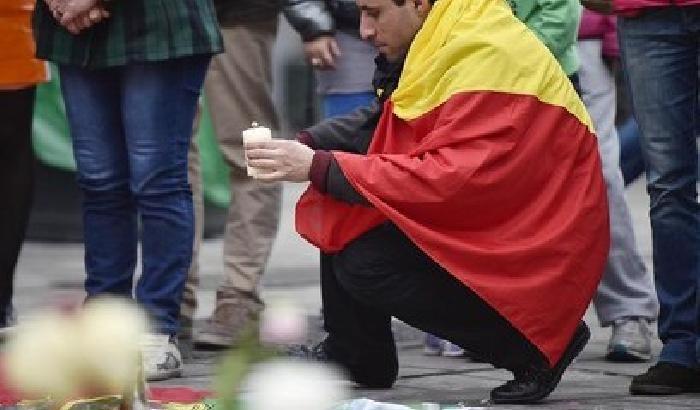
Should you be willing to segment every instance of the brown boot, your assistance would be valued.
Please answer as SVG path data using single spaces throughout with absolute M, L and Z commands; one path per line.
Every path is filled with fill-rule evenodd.
M 205 350 L 217 350 L 230 348 L 237 343 L 245 330 L 253 323 L 258 321 L 259 315 L 263 308 L 263 304 L 257 296 L 253 294 L 239 293 L 233 294 L 229 292 L 217 291 L 217 300 L 215 309 L 210 318 L 207 319 L 202 327 L 196 335 L 194 341 L 195 348 Z

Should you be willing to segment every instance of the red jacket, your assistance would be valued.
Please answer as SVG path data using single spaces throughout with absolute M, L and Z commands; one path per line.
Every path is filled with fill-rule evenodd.
M 657 7 L 680 6 L 687 6 L 700 5 L 700 0 L 614 0 L 614 7 L 616 12 L 623 15 L 633 15 L 645 8 Z
M 605 15 L 584 9 L 580 25 L 579 34 L 579 39 L 583 40 L 588 39 L 603 39 L 603 55 L 607 57 L 619 57 L 619 48 L 616 28 L 617 22 L 615 16 Z

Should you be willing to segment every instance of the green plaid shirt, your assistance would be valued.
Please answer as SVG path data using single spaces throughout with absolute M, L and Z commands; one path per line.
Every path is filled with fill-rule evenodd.
M 223 49 L 223 42 L 219 31 L 215 12 L 210 0 L 113 0 L 107 3 L 111 14 L 109 18 L 77 35 L 73 35 L 57 24 L 43 0 L 38 0 L 34 15 L 33 25 L 37 46 L 37 57 L 60 64 L 96 68 L 119 66 L 135 62 L 159 61 L 194 55 L 220 53 Z

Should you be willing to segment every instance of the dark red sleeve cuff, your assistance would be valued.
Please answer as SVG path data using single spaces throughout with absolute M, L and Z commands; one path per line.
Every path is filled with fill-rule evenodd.
M 296 137 L 297 141 L 313 149 L 316 149 L 314 141 L 312 135 L 307 131 L 303 130 L 298 133 Z
M 309 173 L 311 184 L 315 189 L 322 193 L 327 193 L 327 180 L 328 172 L 333 155 L 330 151 L 320 150 L 316 150 L 313 157 L 311 167 Z

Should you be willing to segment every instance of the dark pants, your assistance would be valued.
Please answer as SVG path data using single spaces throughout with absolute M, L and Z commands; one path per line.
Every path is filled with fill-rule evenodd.
M 700 6 L 684 7 L 659 7 L 646 11 L 636 18 L 620 18 L 619 23 L 621 52 L 635 115 L 641 131 L 640 142 L 646 168 L 647 188 L 650 198 L 650 219 L 652 231 L 653 259 L 656 288 L 660 306 L 658 322 L 659 337 L 665 343 L 658 360 L 694 368 L 700 365 L 700 331 L 698 324 L 700 308 L 700 204 L 697 198 L 698 166 L 697 131 L 700 127 L 698 115 L 698 90 L 700 86 L 700 40 Z
M 4 196 L 0 210 L 0 327 L 4 327 L 10 311 L 12 295 L 14 271 L 26 228 L 32 199 L 33 179 L 33 156 L 31 142 L 31 128 L 35 91 L 35 87 L 12 91 L 0 91 L 0 152 L 0 191 Z
M 398 370 L 396 351 L 390 324 L 392 315 L 412 326 L 450 341 L 477 354 L 496 366 L 514 371 L 527 368 L 547 366 L 544 356 L 507 321 L 468 288 L 433 261 L 392 224 L 386 223 L 368 232 L 351 243 L 339 253 L 321 255 L 321 283 L 325 328 L 329 335 L 325 345 L 330 358 L 342 365 L 349 371 L 354 381 L 371 387 L 389 387 L 396 378 Z

